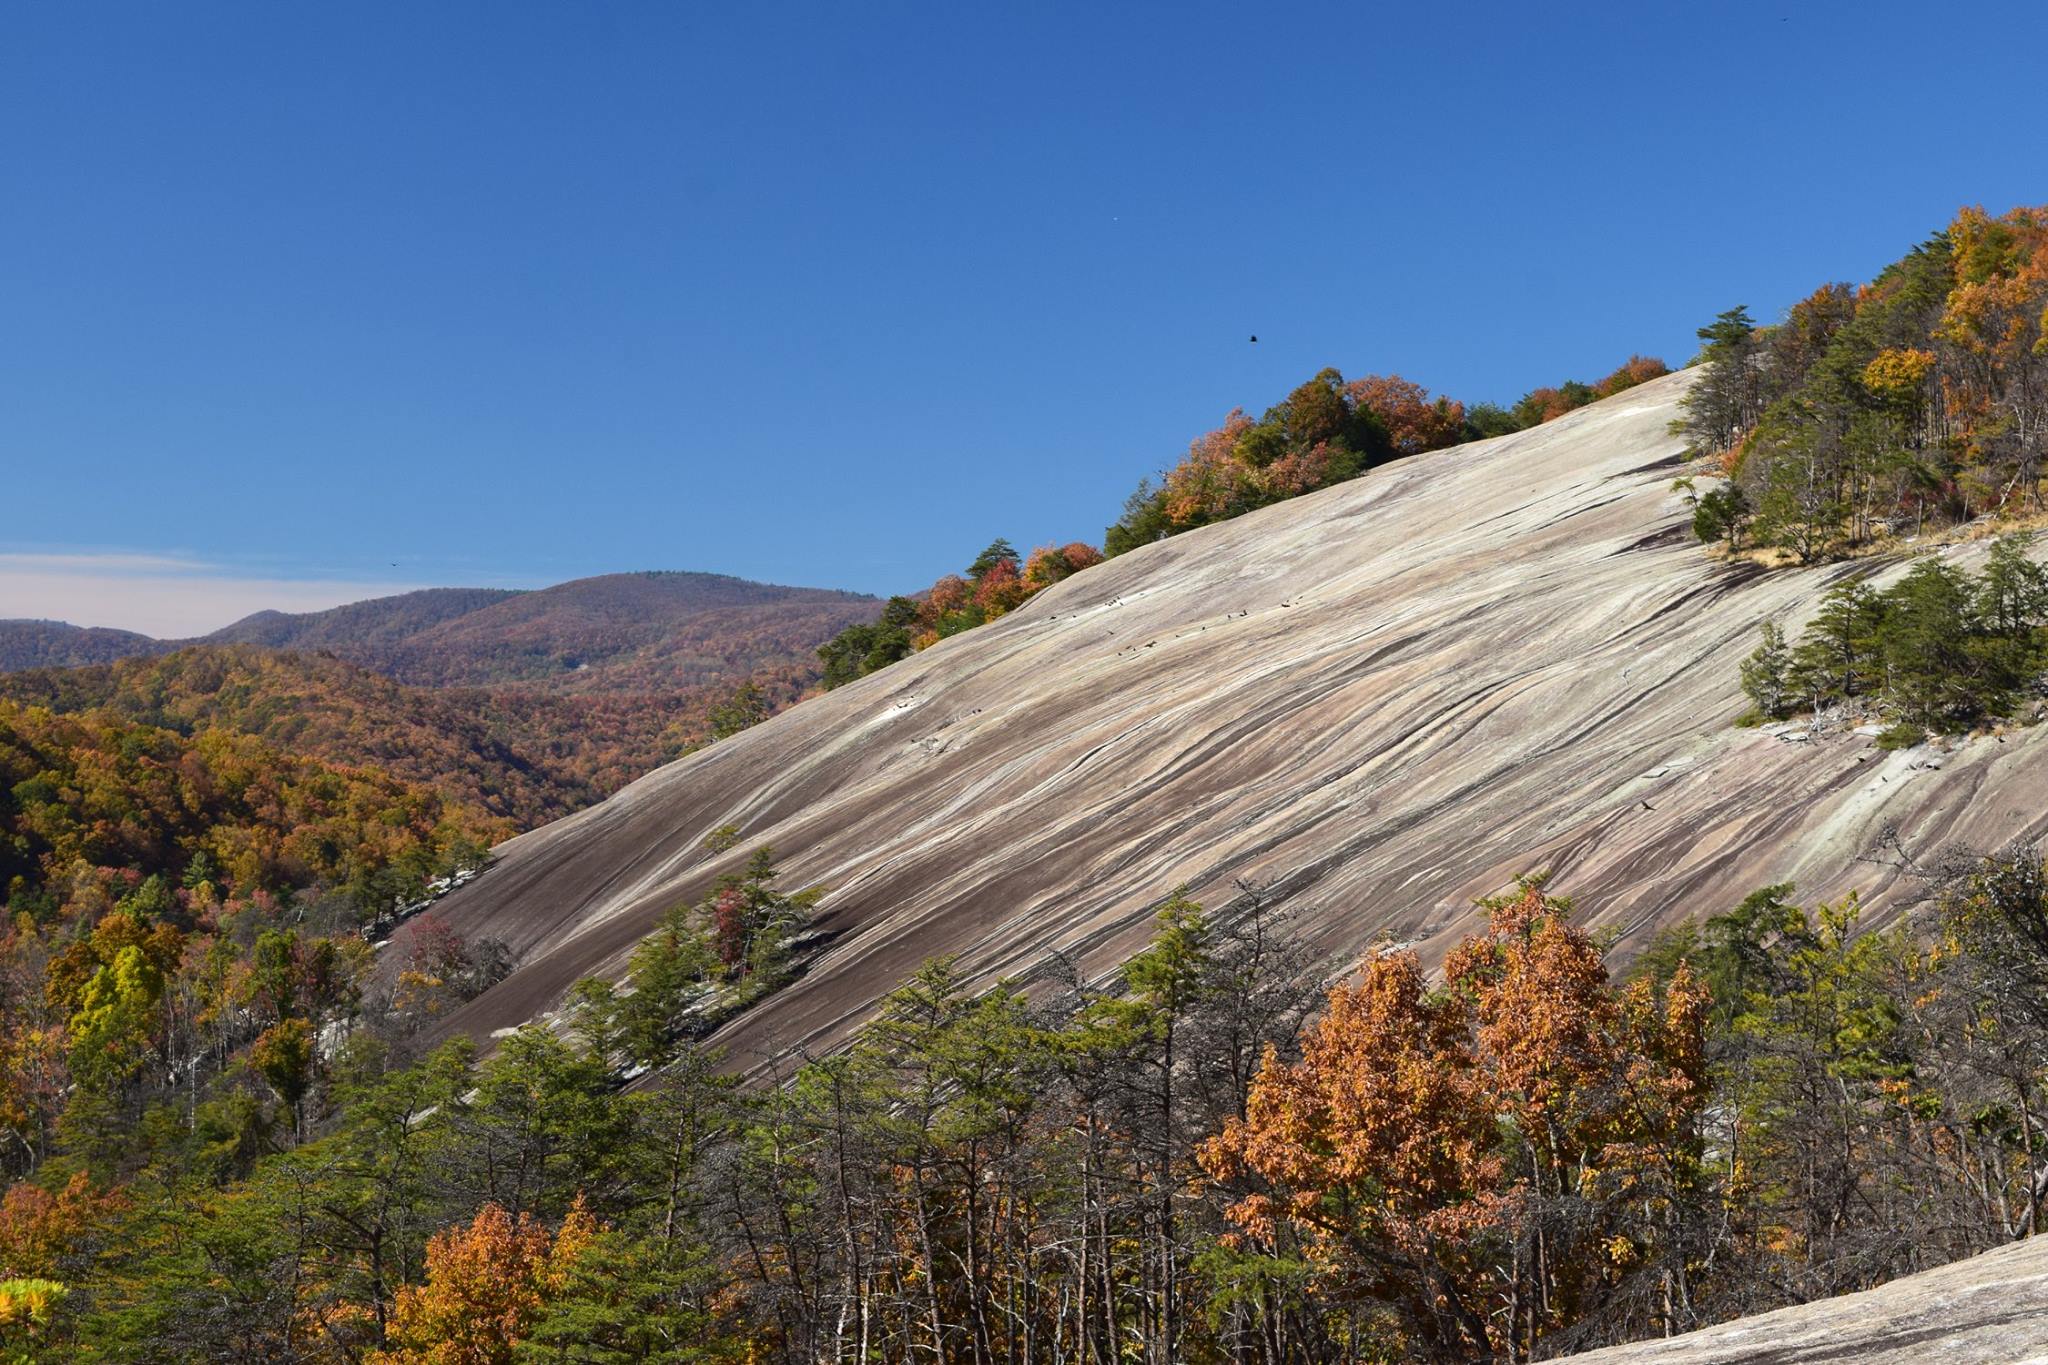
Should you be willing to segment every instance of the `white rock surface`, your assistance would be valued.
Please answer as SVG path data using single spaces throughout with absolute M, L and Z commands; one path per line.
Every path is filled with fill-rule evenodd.
M 1350 483 L 1121 556 L 1041 595 L 1024 608 L 654 773 L 600 806 L 506 844 L 497 868 L 437 903 L 437 915 L 465 934 L 502 937 L 522 961 L 513 977 L 450 1018 L 477 1038 L 552 1008 L 579 975 L 622 972 L 626 953 L 661 913 L 767 842 L 781 855 L 788 885 L 828 885 L 818 927 L 830 941 L 806 977 L 750 1012 L 720 1039 L 742 1054 L 836 1042 L 929 955 L 951 953 L 976 978 L 1031 974 L 1057 948 L 1102 971 L 1146 942 L 1155 905 L 1178 885 L 1219 906 L 1239 877 L 1266 883 L 1336 970 L 1384 937 L 1439 954 L 1474 922 L 1471 901 L 1539 868 L 1630 951 L 1660 924 L 1726 909 L 1759 884 L 1791 880 L 1812 897 L 1861 888 L 1880 913 L 1903 899 L 1893 872 L 1858 860 L 1888 819 L 1919 849 L 1958 839 L 1986 846 L 2048 827 L 2048 728 L 1960 746 L 1936 772 L 1838 730 L 1794 744 L 1730 725 L 1743 706 L 1736 668 L 1767 618 L 1796 630 L 1830 584 L 1871 564 L 1768 573 L 1712 561 L 1690 537 L 1683 504 L 1669 494 L 1681 443 L 1667 432 L 1689 376 L 1664 378 L 1525 433 L 1400 461 Z M 719 857 L 701 851 L 705 832 L 730 822 L 743 831 L 739 849 Z
M 2048 1238 L 2035 1238 L 1929 1272 L 1903 1278 L 1867 1292 L 1781 1310 L 1674 1337 L 1561 1358 L 1575 1365 L 1835 1365 L 2048 1365 Z

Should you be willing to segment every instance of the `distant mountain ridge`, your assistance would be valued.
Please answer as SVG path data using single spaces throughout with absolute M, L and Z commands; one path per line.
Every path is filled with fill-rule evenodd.
M 164 653 L 170 646 L 148 636 L 118 629 L 80 627 L 59 621 L 35 619 L 0 620 L 0 673 L 39 668 L 57 668 L 106 663 L 121 659 Z
M 807 674 L 816 669 L 815 647 L 839 630 L 872 617 L 878 599 L 840 590 L 783 587 L 710 573 L 656 571 L 597 576 L 537 590 L 436 588 L 376 598 L 314 613 L 259 612 L 199 639 L 168 641 L 128 632 L 42 621 L 0 621 L 0 672 L 109 663 L 120 659 L 155 656 L 194 645 L 243 644 L 325 652 L 403 683 L 434 687 L 477 687 L 569 693 L 647 693 L 735 683 L 765 669 Z
M 431 588 L 385 597 L 368 599 L 317 612 L 293 613 L 271 610 L 256 612 L 202 638 L 204 643 L 244 643 L 276 648 L 332 648 L 337 645 L 389 644 L 519 594 L 521 590 L 477 588 Z

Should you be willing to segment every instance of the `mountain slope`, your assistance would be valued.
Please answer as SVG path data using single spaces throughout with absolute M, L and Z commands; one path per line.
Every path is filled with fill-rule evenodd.
M 1471 922 L 1470 900 L 1540 867 L 1627 951 L 1660 923 L 1726 908 L 1758 884 L 1791 879 L 1814 897 L 1862 887 L 1882 910 L 1911 890 L 1894 869 L 1858 861 L 1888 820 L 1919 850 L 1956 838 L 1987 846 L 2048 823 L 2048 730 L 1977 741 L 1948 756 L 1881 752 L 1849 735 L 1800 745 L 1729 726 L 1742 707 L 1736 668 L 1765 618 L 1796 623 L 1847 566 L 1769 574 L 1710 561 L 1683 530 L 1687 510 L 1669 490 L 1681 444 L 1667 430 L 1691 376 L 1676 374 L 1523 433 L 1396 462 L 1343 485 L 1130 553 L 1044 592 L 1025 608 L 646 777 L 598 807 L 504 845 L 501 866 L 445 903 L 445 922 L 507 940 L 521 969 L 449 1021 L 480 1037 L 551 1008 L 579 975 L 614 972 L 659 912 L 767 842 L 779 850 L 789 885 L 827 884 L 818 926 L 830 941 L 806 977 L 730 1024 L 721 1039 L 740 1051 L 835 1042 L 929 955 L 953 952 L 973 977 L 1030 974 L 1057 948 L 1101 971 L 1144 942 L 1152 908 L 1179 883 L 1214 906 L 1249 878 L 1297 911 L 1296 932 L 1337 965 L 1384 937 L 1415 941 L 1432 957 Z M 705 832 L 730 822 L 743 831 L 740 848 L 718 857 L 700 851 Z
M 500 598 L 394 638 L 323 638 L 321 646 L 404 682 L 432 686 L 514 686 L 564 692 L 639 691 L 737 682 L 759 668 L 816 668 L 815 647 L 847 625 L 872 618 L 878 604 L 872 597 L 832 590 L 778 587 L 715 574 L 652 572 L 600 576 Z
M 246 643 L 278 648 L 375 650 L 392 646 L 437 625 L 520 594 L 506 589 L 435 588 L 365 600 L 321 611 L 305 613 L 257 612 L 203 638 L 205 643 L 222 644 Z

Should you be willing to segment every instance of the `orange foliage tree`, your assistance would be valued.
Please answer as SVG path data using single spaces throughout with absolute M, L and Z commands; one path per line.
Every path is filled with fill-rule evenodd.
M 1952 419 L 1964 433 L 1965 455 L 1990 473 L 1993 497 L 2000 505 L 2017 493 L 2028 504 L 2037 502 L 2044 436 L 2048 436 L 2048 208 L 2018 208 L 1996 219 L 1977 208 L 1963 210 L 1949 229 L 1955 282 L 1933 331 L 1950 369 L 1948 393 Z
M 1164 476 L 1165 511 L 1175 525 L 1193 525 L 1225 519 L 1257 504 L 1256 464 L 1240 457 L 1239 450 L 1254 425 L 1242 410 L 1232 410 L 1222 426 L 1191 441 L 1187 455 Z
M 1678 1210 L 1698 1187 L 1708 993 L 1682 967 L 1658 999 L 1645 981 L 1617 989 L 1589 936 L 1566 920 L 1567 905 L 1531 885 L 1489 904 L 1490 925 L 1448 956 L 1442 989 L 1429 991 L 1414 953 L 1378 954 L 1355 984 L 1337 986 L 1293 1064 L 1269 1053 L 1241 1120 L 1232 1120 L 1198 1154 L 1210 1176 L 1245 1191 L 1228 1212 L 1242 1244 L 1272 1252 L 1298 1244 L 1322 1285 L 1384 1306 L 1389 1346 L 1417 1358 L 1526 1357 L 1538 1340 L 1615 1295 L 1642 1300 L 1645 1320 L 1684 1318 L 1686 1256 L 1671 1234 Z
M 1252 1243 L 1278 1249 L 1292 1233 L 1322 1280 L 1353 1295 L 1385 1304 L 1432 1349 L 1454 1353 L 1483 1348 L 1489 1336 L 1462 1250 L 1477 1233 L 1499 1221 L 1500 1160 L 1492 1151 L 1492 1123 L 1470 1042 L 1469 1006 L 1456 996 L 1430 993 L 1414 953 L 1385 953 L 1368 963 L 1360 981 L 1333 989 L 1325 1012 L 1302 1039 L 1302 1059 L 1288 1065 L 1269 1052 L 1252 1089 L 1243 1120 L 1233 1119 L 1197 1152 L 1202 1167 L 1219 1182 L 1250 1181 L 1254 1188 L 1229 1209 L 1229 1216 Z
M 128 1206 L 126 1197 L 117 1190 L 95 1191 L 87 1174 L 79 1172 L 54 1192 L 33 1184 L 17 1181 L 0 1200 L 0 1279 L 50 1276 L 57 1272 L 60 1262 Z
M 447 1229 L 429 1240 L 424 1284 L 401 1288 L 395 1299 L 386 1349 L 369 1353 L 369 1365 L 506 1365 L 551 1298 L 560 1291 L 579 1256 L 599 1229 L 578 1200 L 557 1233 L 523 1213 L 516 1221 L 497 1203 L 486 1204 L 468 1226 Z
M 1023 577 L 1028 588 L 1034 592 L 1061 581 L 1075 573 L 1101 562 L 1103 557 L 1100 551 L 1084 542 L 1071 542 L 1059 547 L 1048 545 L 1034 549 L 1024 564 Z
M 1369 408 L 1384 425 L 1394 452 L 1405 455 L 1446 447 L 1464 440 L 1465 412 L 1464 404 L 1446 397 L 1430 398 L 1427 388 L 1396 375 L 1372 375 L 1349 382 L 1344 390 L 1355 406 Z

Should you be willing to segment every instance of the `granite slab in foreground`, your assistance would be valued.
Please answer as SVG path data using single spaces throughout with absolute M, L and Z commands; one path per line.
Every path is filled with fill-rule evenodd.
M 1816 1365 L 1836 1362 L 1887 1365 L 2048 1365 L 2048 1237 L 2038 1237 L 1938 1269 L 1900 1279 L 1873 1290 L 1773 1312 L 1674 1337 L 1565 1357 L 1573 1365 Z

